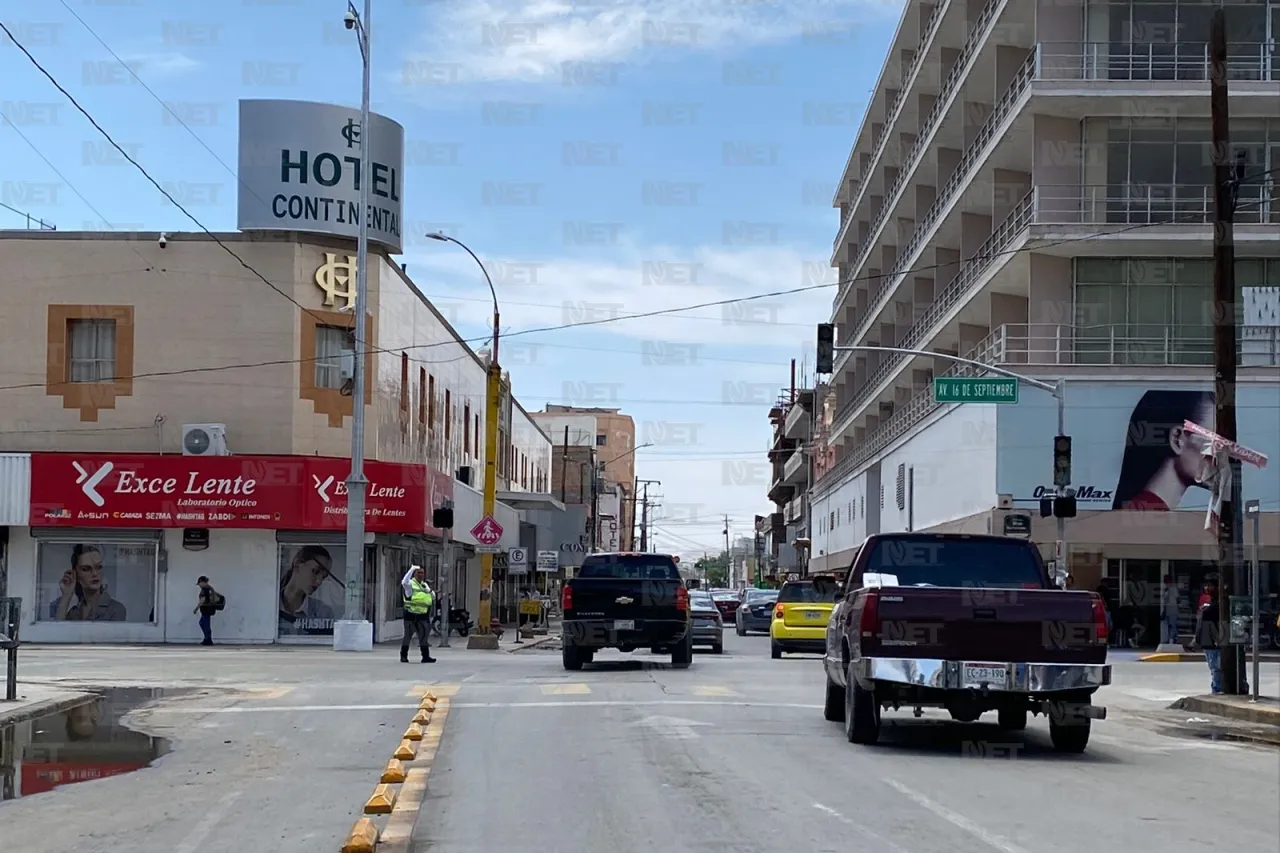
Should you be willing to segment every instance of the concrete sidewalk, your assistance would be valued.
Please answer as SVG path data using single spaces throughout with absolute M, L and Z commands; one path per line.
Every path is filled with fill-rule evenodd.
M 27 682 L 19 682 L 18 689 L 19 698 L 13 702 L 0 700 L 0 727 L 59 712 L 91 700 L 96 694 L 88 692 L 62 689 L 46 685 Z
M 1237 721 L 1266 725 L 1275 726 L 1280 734 L 1280 699 L 1262 696 L 1255 703 L 1247 696 L 1209 695 L 1196 695 L 1186 697 L 1176 701 L 1171 707 L 1175 709 L 1213 715 Z

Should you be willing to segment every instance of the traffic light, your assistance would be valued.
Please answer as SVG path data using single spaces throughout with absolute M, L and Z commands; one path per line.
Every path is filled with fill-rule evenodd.
M 453 528 L 454 524 L 454 513 L 452 507 L 440 507 L 433 510 L 432 517 L 432 527 L 440 530 Z
M 833 372 L 833 365 L 835 353 L 835 330 L 833 324 L 819 324 L 817 328 L 817 355 L 815 372 L 819 374 L 829 374 Z
M 1055 437 L 1053 448 L 1053 483 L 1056 487 L 1065 488 L 1071 484 L 1071 454 L 1072 440 L 1070 436 L 1060 435 Z

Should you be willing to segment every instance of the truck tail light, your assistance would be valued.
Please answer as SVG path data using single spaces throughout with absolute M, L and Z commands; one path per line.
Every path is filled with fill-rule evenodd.
M 1107 613 L 1105 603 L 1097 593 L 1091 593 L 1092 616 L 1095 630 L 1094 644 L 1107 644 L 1109 639 L 1109 632 L 1107 622 Z
M 572 589 L 567 585 L 562 587 L 561 598 L 561 608 L 562 612 L 566 612 L 572 609 L 573 605 L 573 600 Z
M 689 607 L 689 597 L 687 588 L 682 586 L 676 588 L 676 608 L 680 611 L 688 611 Z
M 862 602 L 862 609 L 859 624 L 860 635 L 864 638 L 874 637 L 878 632 L 879 627 L 878 606 L 879 591 L 875 590 L 865 592 Z

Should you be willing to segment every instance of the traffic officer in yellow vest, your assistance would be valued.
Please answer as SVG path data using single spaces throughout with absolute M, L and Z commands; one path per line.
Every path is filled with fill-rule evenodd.
M 418 633 L 423 663 L 436 662 L 430 655 L 429 646 L 430 614 L 434 601 L 434 594 L 427 582 L 425 570 L 421 566 L 413 565 L 403 578 L 401 583 L 404 596 L 404 630 L 400 652 L 400 660 L 407 663 L 410 644 L 415 632 Z

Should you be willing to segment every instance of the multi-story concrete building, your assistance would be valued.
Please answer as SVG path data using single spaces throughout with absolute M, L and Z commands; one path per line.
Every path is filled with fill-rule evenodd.
M 769 454 L 772 471 L 768 497 L 775 507 L 774 512 L 766 517 L 765 540 L 765 555 L 771 570 L 785 574 L 808 575 L 808 565 L 803 544 L 810 539 L 810 495 L 816 459 L 824 452 L 817 449 L 819 403 L 825 394 L 825 384 L 816 388 L 796 388 L 793 380 L 792 387 L 781 394 L 768 415 L 773 433 Z
M 0 361 L 5 367 L 0 407 L 0 567 L 10 594 L 24 598 L 24 636 L 32 641 L 167 642 L 201 637 L 191 613 L 196 577 L 207 573 L 231 603 L 217 621 L 221 640 L 328 642 L 348 584 L 365 584 L 367 615 L 381 640 L 399 636 L 399 579 L 412 561 L 449 582 L 456 602 L 477 611 L 479 571 L 471 529 L 481 517 L 486 361 L 466 345 L 397 264 L 380 252 L 370 253 L 365 453 L 372 482 L 364 578 L 344 577 L 345 500 L 334 506 L 349 467 L 352 413 L 350 343 L 354 274 L 353 241 L 298 234 L 176 234 L 116 234 L 32 230 L 0 233 L 0 269 L 5 269 L 6 309 L 0 313 Z M 502 406 L 498 488 L 505 494 L 533 496 L 550 488 L 551 440 L 511 394 L 509 376 Z M 79 560 L 91 553 L 116 606 L 77 604 Z M 500 502 L 495 516 L 504 529 L 500 547 L 551 547 L 552 533 L 530 539 L 517 509 Z M 453 567 L 443 567 L 442 532 L 431 525 L 431 511 L 450 500 L 455 508 Z M 204 499 L 192 510 L 169 489 L 191 478 L 211 485 L 221 510 Z M 237 479 L 254 482 L 254 496 L 224 497 Z
M 812 568 L 843 568 L 867 533 L 904 529 L 1017 531 L 1052 480 L 1053 400 L 1023 383 L 1016 405 L 939 405 L 931 395 L 934 376 L 983 374 L 945 354 L 1066 383 L 1066 431 L 1074 437 L 1074 479 L 1082 512 L 1067 524 L 1068 566 L 1081 585 L 1154 590 L 1171 574 L 1182 589 L 1200 582 L 1214 544 L 1187 513 L 1113 510 L 1204 509 L 1206 496 L 1174 458 L 1193 449 L 1181 428 L 1184 419 L 1213 423 L 1202 392 L 1212 391 L 1211 217 L 1214 209 L 1210 150 L 1208 32 L 1213 4 L 1192 0 L 1097 2 L 1089 0 L 908 0 L 835 195 L 841 217 L 832 258 L 841 282 L 831 313 L 839 345 L 896 347 L 937 353 L 838 352 L 831 383 L 836 399 L 829 437 L 835 459 L 813 487 Z M 1280 207 L 1273 176 L 1280 167 L 1280 3 L 1228 2 L 1230 137 L 1248 162 L 1235 231 L 1241 306 L 1240 440 L 1275 458 L 1280 447 L 1277 327 L 1280 310 Z M 1245 496 L 1263 501 L 1263 543 L 1280 542 L 1280 477 L 1245 466 Z M 1056 551 L 1054 521 L 1031 515 L 1030 534 L 1049 555 Z M 1271 592 L 1280 591 L 1280 549 L 1267 545 Z M 1151 622 L 1158 597 L 1144 592 L 1133 602 Z
M 555 445 L 596 447 L 596 461 L 603 465 L 603 481 L 616 485 L 620 495 L 621 517 L 618 525 L 622 550 L 632 550 L 635 527 L 635 470 L 636 432 L 634 419 L 617 409 L 547 404 L 542 411 L 531 414 Z

